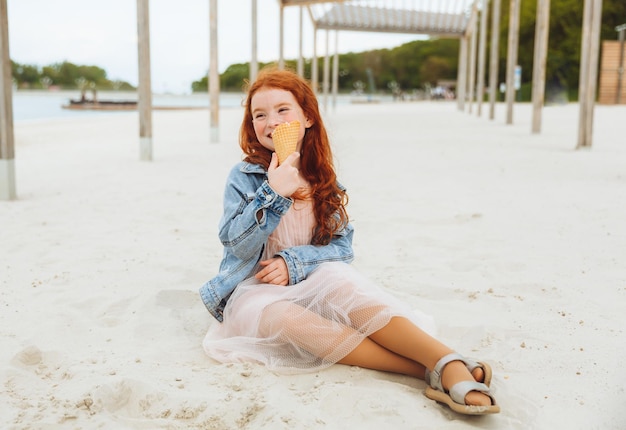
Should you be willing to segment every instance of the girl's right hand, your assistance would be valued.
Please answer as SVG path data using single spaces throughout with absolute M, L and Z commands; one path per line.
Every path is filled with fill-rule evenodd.
M 284 197 L 288 198 L 301 187 L 307 185 L 300 175 L 297 165 L 300 155 L 297 151 L 288 156 L 286 160 L 280 165 L 278 163 L 278 158 L 276 153 L 272 153 L 272 158 L 268 170 L 268 182 L 270 186 L 275 192 Z

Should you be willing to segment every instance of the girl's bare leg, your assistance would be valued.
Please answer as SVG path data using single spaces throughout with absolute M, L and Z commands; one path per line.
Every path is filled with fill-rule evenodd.
M 444 356 L 454 351 L 422 330 L 407 319 L 402 317 L 393 317 L 385 327 L 370 335 L 370 339 L 398 355 L 405 357 L 422 364 L 429 369 L 433 369 L 438 361 Z M 484 377 L 482 369 L 477 369 L 474 374 L 470 373 L 461 361 L 453 361 L 446 366 L 442 376 L 443 388 L 448 389 L 455 384 L 461 381 L 478 379 Z M 468 392 L 465 400 L 468 404 L 477 405 L 491 405 L 490 397 L 476 391 Z
M 264 330 L 268 333 L 281 333 L 287 338 L 297 343 L 299 347 L 319 357 L 326 357 L 347 338 L 355 334 L 355 329 L 326 319 L 319 315 L 291 302 L 279 302 L 268 306 L 265 310 L 262 318 Z M 392 352 L 369 338 L 365 338 L 357 348 L 337 362 L 341 364 L 352 365 L 366 368 L 403 374 L 424 379 L 425 367 L 421 364 L 407 357 Z M 329 348 L 321 349 L 320 345 L 316 344 L 315 339 L 311 334 L 312 327 L 318 327 L 322 332 L 337 333 L 335 344 Z
M 413 376 L 424 380 L 425 368 L 426 367 L 417 362 L 397 354 L 383 347 L 369 338 L 365 338 L 356 348 L 338 362 L 341 364 L 357 366 L 370 369 L 385 371 Z
M 393 317 L 387 325 L 363 340 L 355 349 L 337 362 L 377 370 L 405 374 L 424 379 L 424 368 L 433 369 L 440 358 L 454 351 L 420 329 L 406 318 Z M 268 306 L 264 311 L 262 318 L 264 330 L 270 333 L 283 333 L 305 350 L 320 357 L 326 357 L 345 339 L 355 333 L 355 329 L 329 320 L 298 305 L 288 302 L 279 302 Z M 458 382 L 475 379 L 460 360 L 447 364 L 442 376 L 442 385 L 447 389 Z M 341 330 L 335 344 L 328 348 L 322 349 L 311 336 L 311 330 L 314 326 L 323 330 Z M 476 405 L 491 405 L 490 397 L 478 392 L 469 392 L 466 397 L 467 404 Z

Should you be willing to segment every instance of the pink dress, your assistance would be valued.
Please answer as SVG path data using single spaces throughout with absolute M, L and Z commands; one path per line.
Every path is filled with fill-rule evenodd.
M 417 325 L 426 329 L 430 322 L 427 316 L 420 317 L 399 300 L 384 292 L 348 264 L 342 262 L 322 263 L 304 280 L 296 285 L 282 286 L 261 283 L 252 277 L 239 284 L 231 296 L 225 309 L 223 323 L 213 322 L 203 342 L 203 346 L 208 355 L 219 362 L 245 362 L 254 361 L 265 364 L 270 369 L 283 373 L 299 373 L 323 369 L 339 361 L 349 353 L 366 337 L 385 326 L 393 316 L 403 316 L 410 319 Z M 271 258 L 278 251 L 288 247 L 310 244 L 315 225 L 312 200 L 296 200 L 269 238 L 262 259 Z

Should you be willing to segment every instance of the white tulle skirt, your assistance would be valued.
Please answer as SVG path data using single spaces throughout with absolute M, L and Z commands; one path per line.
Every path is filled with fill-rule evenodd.
M 203 342 L 203 346 L 208 355 L 219 362 L 243 362 L 256 361 L 275 371 L 283 373 L 300 373 L 320 370 L 337 362 L 348 354 L 368 336 L 387 325 L 393 316 L 401 316 L 411 320 L 418 326 L 428 331 L 432 328 L 432 320 L 428 316 L 417 314 L 396 298 L 385 292 L 346 263 L 324 263 L 311 273 L 307 279 L 295 285 L 285 287 L 260 283 L 254 278 L 246 280 L 236 288 L 229 300 L 225 310 L 223 323 L 213 322 Z

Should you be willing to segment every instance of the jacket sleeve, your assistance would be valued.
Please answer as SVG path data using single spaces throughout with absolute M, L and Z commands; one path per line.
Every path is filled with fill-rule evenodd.
M 344 262 L 349 263 L 354 260 L 354 255 L 352 245 L 352 241 L 354 230 L 352 225 L 348 223 L 345 228 L 335 236 L 328 245 L 306 245 L 288 248 L 281 251 L 277 254 L 285 260 L 289 271 L 290 285 L 295 284 L 307 278 L 310 273 L 321 264 L 325 262 Z
M 246 174 L 235 168 L 231 172 L 228 178 L 224 198 L 224 211 L 219 228 L 219 237 L 224 247 L 235 256 L 243 261 L 258 257 L 268 237 L 279 223 L 281 216 L 285 214 L 292 204 L 292 200 L 279 195 L 271 188 L 265 179 L 257 189 L 251 175 Z

